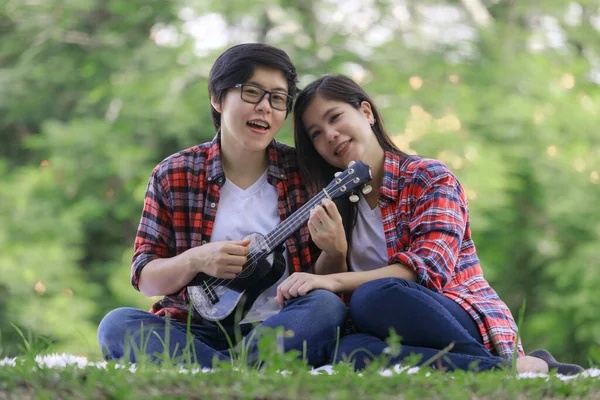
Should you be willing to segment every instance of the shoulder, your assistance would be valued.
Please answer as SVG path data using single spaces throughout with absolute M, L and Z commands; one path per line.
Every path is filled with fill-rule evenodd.
M 299 204 L 307 200 L 307 190 L 300 173 L 297 163 L 296 152 L 295 148 L 286 144 L 278 142 L 275 142 L 274 148 L 277 153 L 277 167 L 274 171 L 278 179 L 282 179 L 285 183 L 288 195 L 294 197 L 299 196 L 296 200 Z
M 283 161 L 285 160 L 286 162 L 290 161 L 294 163 L 295 165 L 296 161 L 296 149 L 293 147 L 281 142 L 276 141 L 275 144 L 275 148 L 279 157 Z
M 424 158 L 417 156 L 407 156 L 402 162 L 399 169 L 402 176 L 409 182 L 418 183 L 423 186 L 429 186 L 435 182 L 446 180 L 455 181 L 456 179 L 454 175 L 448 167 L 442 162 L 436 159 Z
M 153 170 L 153 175 L 163 178 L 176 174 L 192 171 L 201 168 L 202 164 L 210 158 L 211 143 L 204 143 L 180 151 L 169 156 L 162 160 Z
M 279 142 L 275 141 L 273 147 L 277 155 L 277 162 L 280 168 L 282 168 L 286 174 L 293 173 L 297 172 L 297 165 L 296 150 L 295 148 L 284 143 Z
M 282 142 L 276 141 L 274 143 L 276 148 L 282 153 L 289 153 L 295 155 L 296 151 L 294 147 L 286 144 Z

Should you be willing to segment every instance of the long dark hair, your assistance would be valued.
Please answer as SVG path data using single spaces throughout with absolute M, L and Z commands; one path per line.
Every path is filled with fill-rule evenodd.
M 339 169 L 327 163 L 316 150 L 303 123 L 302 118 L 306 110 L 317 96 L 327 100 L 337 101 L 346 103 L 359 110 L 362 102 L 365 101 L 369 103 L 375 119 L 372 130 L 383 150 L 404 156 L 406 155 L 392 141 L 385 129 L 383 119 L 376 105 L 362 87 L 346 76 L 337 74 L 327 74 L 314 81 L 301 91 L 296 100 L 294 107 L 294 134 L 297 157 L 297 162 L 300 172 L 307 187 L 312 196 L 322 189 L 333 179 L 334 175 Z M 351 251 L 352 231 L 356 218 L 356 206 L 345 198 L 336 200 L 336 204 L 341 214 L 348 243 L 347 261 L 349 266 L 349 258 Z

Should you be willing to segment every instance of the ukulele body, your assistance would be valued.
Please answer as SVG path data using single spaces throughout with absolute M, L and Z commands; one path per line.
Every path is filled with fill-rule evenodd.
M 245 237 L 251 239 L 246 263 L 243 267 L 242 272 L 233 279 L 221 279 L 212 277 L 203 273 L 198 274 L 188 285 L 188 294 L 194 308 L 202 318 L 212 321 L 222 321 L 230 317 L 238 317 L 242 319 L 260 294 L 279 280 L 285 271 L 286 264 L 281 247 L 277 249 L 270 249 L 264 236 L 257 233 Z

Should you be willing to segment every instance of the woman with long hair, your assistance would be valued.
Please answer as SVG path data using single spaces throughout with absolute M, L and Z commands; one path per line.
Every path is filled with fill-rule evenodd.
M 371 192 L 360 193 L 357 204 L 340 203 L 340 207 L 328 200 L 314 210 L 308 224 L 311 236 L 329 265 L 327 275 L 293 274 L 278 287 L 278 302 L 304 295 L 316 289 L 325 289 L 338 293 L 352 293 L 348 308 L 354 332 L 341 338 L 336 362 L 351 355 L 356 368 L 363 368 L 366 359 L 383 352 L 392 328 L 401 339 L 401 353 L 390 362 L 399 362 L 411 354 L 421 355 L 421 363 L 438 358 L 434 366 L 450 369 L 491 369 L 510 366 L 513 353 L 518 352 L 517 371 L 545 372 L 556 367 L 561 373 L 577 373 L 581 367 L 557 363 L 547 351 L 541 350 L 525 355 L 517 338 L 517 327 L 509 309 L 485 280 L 471 235 L 468 205 L 464 189 L 449 168 L 439 161 L 406 154 L 396 147 L 386 132 L 381 115 L 374 102 L 360 86 L 344 75 L 326 75 L 309 84 L 298 96 L 294 109 L 295 142 L 300 170 L 312 193 L 321 190 L 336 172 L 359 160 L 369 165 L 372 172 Z

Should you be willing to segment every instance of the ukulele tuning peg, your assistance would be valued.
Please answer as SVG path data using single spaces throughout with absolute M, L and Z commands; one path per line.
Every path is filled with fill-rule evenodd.
M 337 171 L 339 172 L 335 172 L 334 176 L 337 177 L 342 174 L 342 171 Z
M 355 165 L 355 161 L 350 161 L 348 165 L 348 167 L 351 167 L 354 163 Z
M 349 200 L 354 203 L 357 203 L 359 201 L 359 197 L 357 195 L 353 194 L 354 195 L 349 196 Z
M 372 187 L 369 185 L 365 185 L 361 190 L 364 195 L 365 193 L 365 195 L 371 192 L 372 191 Z

